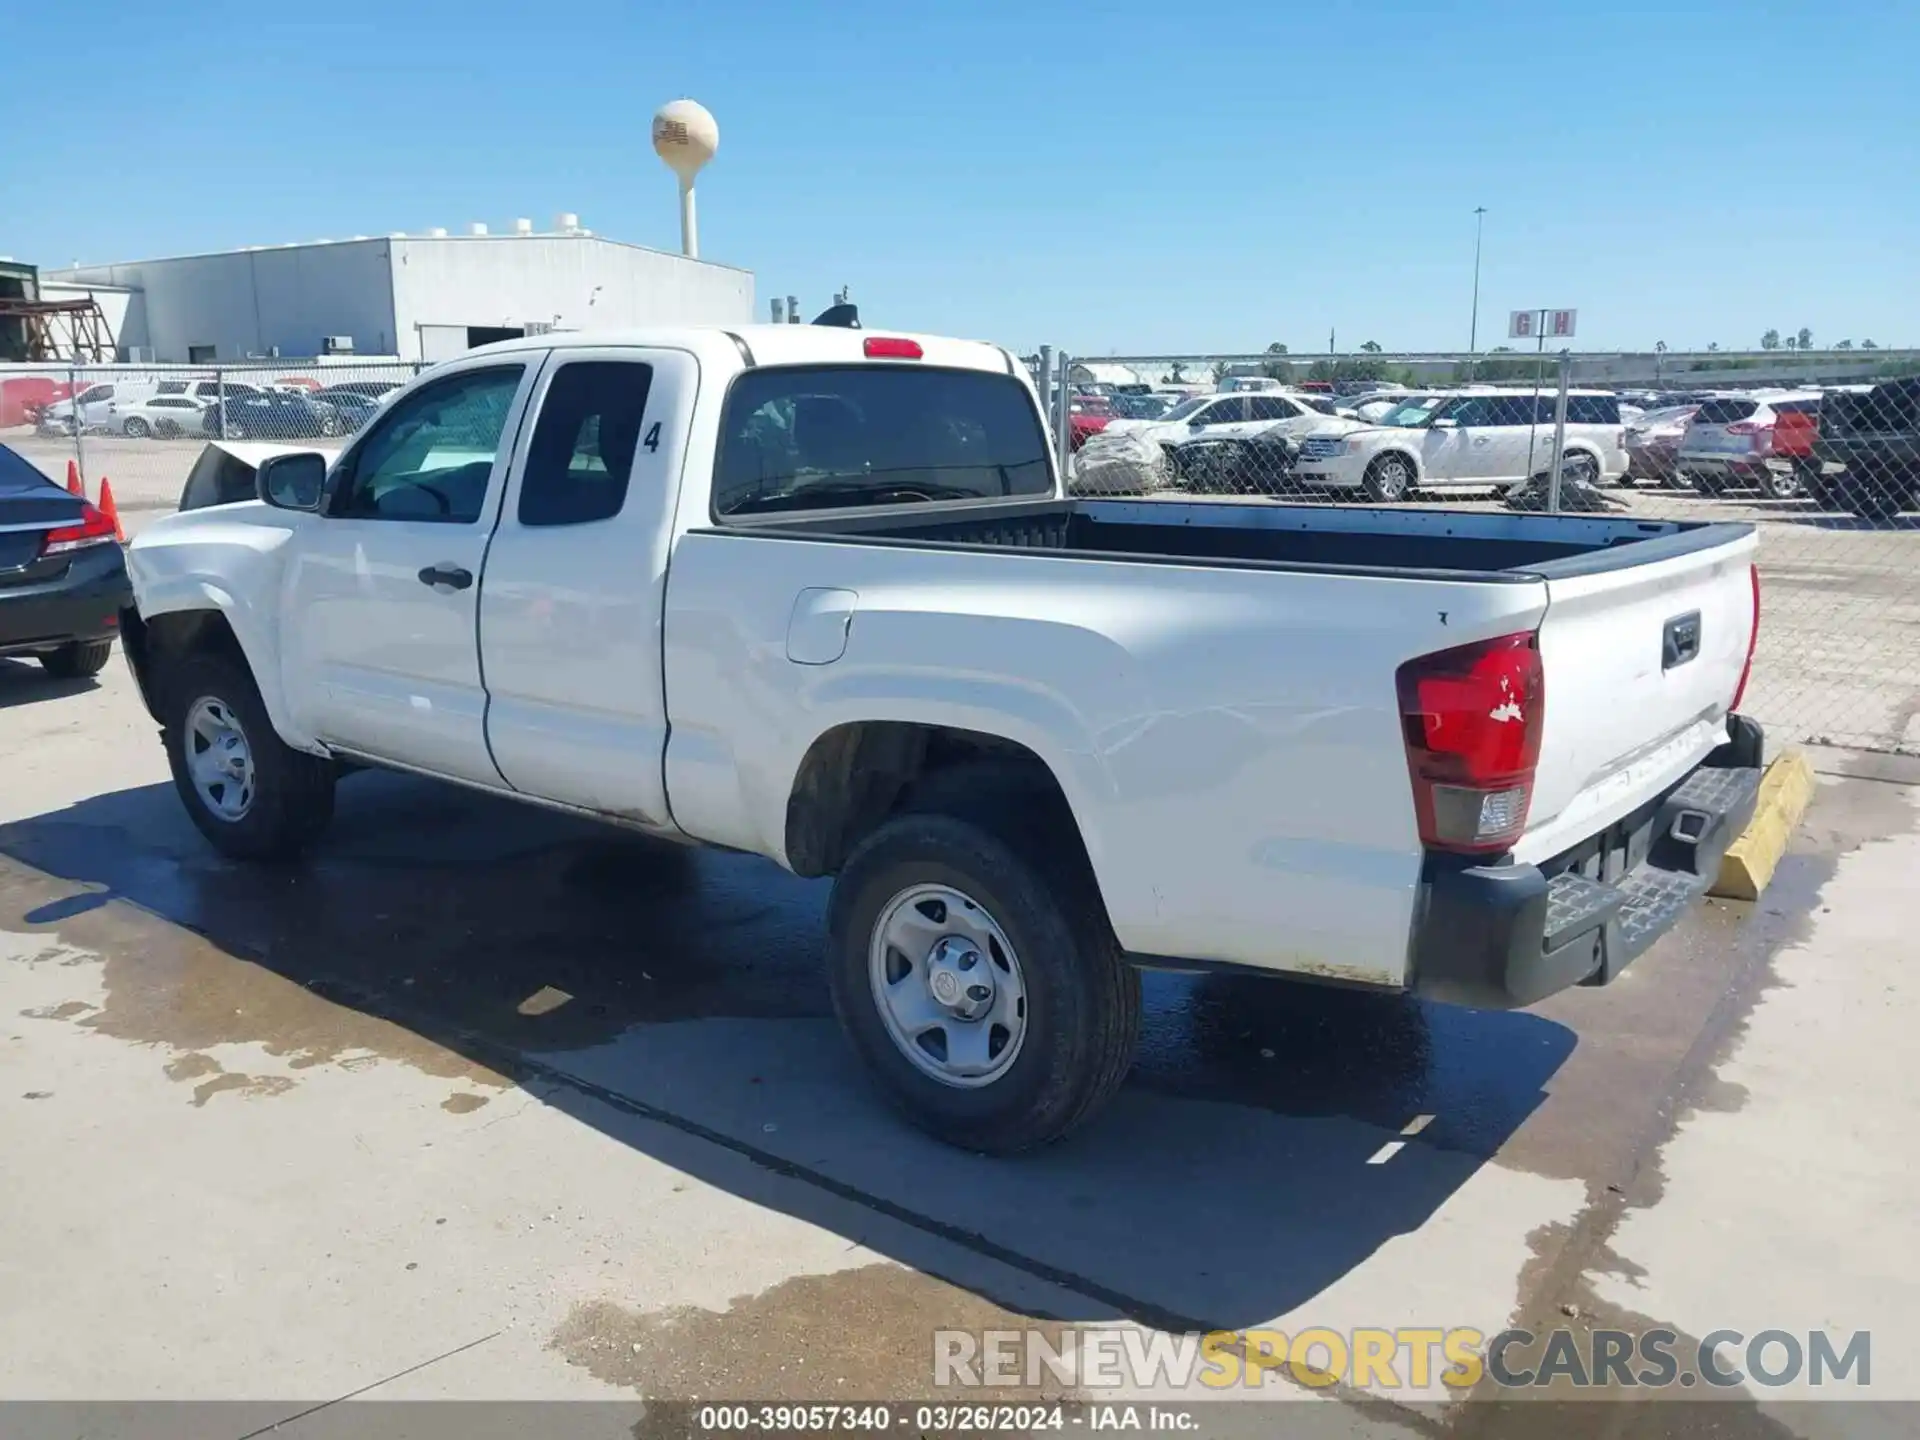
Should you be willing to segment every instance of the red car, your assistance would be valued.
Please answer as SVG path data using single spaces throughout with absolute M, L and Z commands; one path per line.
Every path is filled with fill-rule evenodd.
M 1070 402 L 1069 425 L 1070 451 L 1078 452 L 1087 439 L 1105 429 L 1113 417 L 1111 407 L 1104 396 L 1090 395 L 1075 395 Z

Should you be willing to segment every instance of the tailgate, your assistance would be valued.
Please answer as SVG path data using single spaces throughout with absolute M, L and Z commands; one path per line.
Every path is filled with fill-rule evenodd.
M 1726 737 L 1724 723 L 1744 671 L 1756 617 L 1752 563 L 1758 539 L 1749 526 L 1724 526 L 1724 540 L 1634 565 L 1628 558 L 1635 547 L 1593 557 L 1596 564 L 1559 577 L 1547 566 L 1548 608 L 1538 633 L 1546 691 L 1545 719 L 1527 832 L 1515 849 L 1515 859 L 1537 864 L 1579 843 L 1678 782 Z

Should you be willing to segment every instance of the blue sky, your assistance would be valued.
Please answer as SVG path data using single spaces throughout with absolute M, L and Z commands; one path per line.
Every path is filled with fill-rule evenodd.
M 1475 205 L 1487 206 L 1480 331 L 1483 348 L 1517 306 L 1578 306 L 1581 348 L 1752 346 L 1765 328 L 1920 345 L 1920 5 L 1843 0 L 1825 4 L 1330 3 L 1040 5 L 1006 0 L 665 5 L 562 0 L 537 8 L 491 0 L 201 4 L 179 11 L 128 0 L 17 6 L 7 21 L 12 83 L 0 100 L 0 251 L 49 266 L 511 219 L 574 210 L 598 233 L 667 249 L 678 245 L 672 180 L 649 150 L 649 117 L 662 100 L 691 94 L 718 116 L 723 144 L 700 189 L 704 254 L 757 272 L 759 300 L 795 292 L 810 316 L 847 283 L 869 323 L 980 336 L 1025 349 L 1045 341 L 1087 354 L 1324 347 L 1464 348 L 1468 336 Z

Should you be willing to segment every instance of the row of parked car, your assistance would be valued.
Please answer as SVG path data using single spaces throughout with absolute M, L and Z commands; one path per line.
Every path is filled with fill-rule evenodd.
M 211 378 L 121 379 L 89 385 L 74 396 L 40 407 L 34 423 L 42 433 L 71 434 L 75 429 L 143 438 L 305 439 L 343 435 L 358 430 L 397 383 L 390 381 L 352 381 L 324 387 L 292 381 L 258 384 Z
M 1558 397 L 1529 388 L 1478 385 L 1415 391 L 1399 388 L 1339 396 L 1291 390 L 1135 397 L 1080 395 L 1073 403 L 1074 485 L 1083 494 L 1133 494 L 1169 490 L 1272 494 L 1303 490 L 1357 493 L 1379 503 L 1404 500 L 1417 491 L 1504 488 L 1521 509 L 1538 505 L 1553 452 Z M 1775 500 L 1811 499 L 1875 517 L 1912 504 L 1914 485 L 1898 465 L 1863 461 L 1859 443 L 1849 441 L 1853 463 L 1822 442 L 1822 417 L 1844 413 L 1848 433 L 1898 434 L 1909 410 L 1898 397 L 1920 380 L 1887 385 L 1715 392 L 1570 391 L 1565 418 L 1562 499 L 1614 485 L 1649 484 L 1688 488 L 1710 497 L 1745 489 Z

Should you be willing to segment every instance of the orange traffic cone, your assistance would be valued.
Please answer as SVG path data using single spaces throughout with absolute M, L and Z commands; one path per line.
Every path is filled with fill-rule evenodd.
M 69 492 L 84 500 L 86 496 L 84 483 L 79 473 L 76 461 L 69 459 L 67 467 L 67 476 L 66 487 Z
M 112 522 L 116 538 L 120 543 L 125 544 L 127 537 L 118 513 L 108 479 L 103 475 L 101 490 L 101 499 L 98 507 L 105 518 Z

